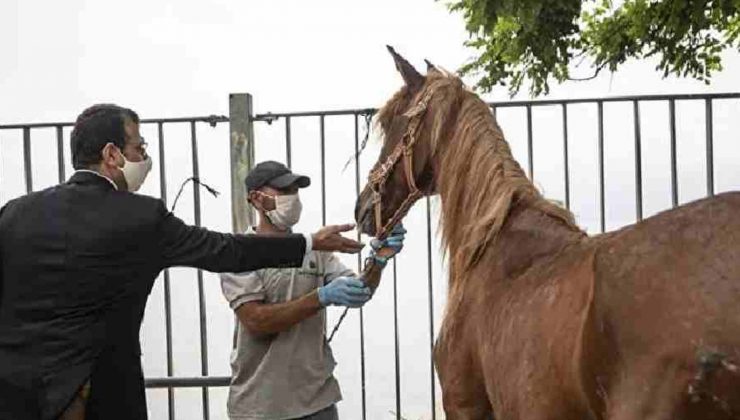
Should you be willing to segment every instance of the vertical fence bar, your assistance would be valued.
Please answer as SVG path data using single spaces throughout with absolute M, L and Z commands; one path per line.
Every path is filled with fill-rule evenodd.
M 527 121 L 527 141 L 528 163 L 528 174 L 531 181 L 534 181 L 533 173 L 534 169 L 533 154 L 533 140 L 532 117 L 532 109 L 531 105 L 526 105 Z
M 291 117 L 287 116 L 285 119 L 285 129 L 286 151 L 286 164 L 289 169 L 292 169 L 292 154 L 291 131 Z
M 208 376 L 208 354 L 206 312 L 203 282 L 203 270 L 197 269 L 197 279 L 200 317 L 200 336 L 201 358 L 201 372 L 202 376 Z M 195 121 L 190 121 L 191 135 L 192 163 L 192 176 L 199 180 L 198 150 L 197 145 L 196 125 Z M 194 213 L 196 227 L 201 225 L 200 187 L 195 183 L 193 183 Z M 210 419 L 209 400 L 209 394 L 207 386 L 202 388 L 203 414 L 205 420 Z
M 606 220 L 605 211 L 605 194 L 604 159 L 604 150 L 603 105 L 602 101 L 597 101 L 598 117 L 598 149 L 599 183 L 600 193 L 599 197 L 600 203 L 600 231 L 605 233 L 605 218 Z
M 361 371 L 361 397 L 362 419 L 366 420 L 366 383 L 365 360 L 364 327 L 364 313 L 363 308 L 359 308 L 360 334 L 360 357 Z M 354 113 L 354 125 L 355 171 L 355 176 L 356 198 L 359 198 L 360 192 L 360 166 L 359 143 L 359 126 L 358 115 Z M 362 271 L 362 258 L 359 252 L 357 258 L 358 273 Z M 357 240 L 360 241 L 360 230 L 358 227 L 357 232 Z M 323 123 L 322 125 L 322 134 L 323 132 Z
M 635 100 L 633 102 L 633 120 L 634 130 L 635 152 L 635 183 L 636 187 L 635 191 L 636 197 L 636 217 L 639 222 L 643 219 L 643 193 L 642 170 L 642 155 L 641 132 L 639 101 Z
M 705 115 L 706 137 L 706 162 L 707 194 L 709 196 L 714 196 L 714 156 L 713 127 L 713 105 L 711 99 L 705 99 Z
M 364 327 L 364 312 L 361 307 L 359 316 L 360 320 L 360 331 L 361 369 L 361 401 L 362 419 L 365 420 L 367 419 L 366 412 L 367 414 L 366 387 L 366 375 L 365 352 Z
M 569 165 L 569 151 L 568 128 L 568 121 L 567 104 L 561 104 L 562 114 L 563 136 L 564 164 L 564 174 L 565 196 L 565 205 L 567 209 L 570 209 L 570 188 Z
M 322 221 L 322 225 L 326 225 L 326 191 L 325 166 L 326 162 L 325 155 L 325 116 L 322 114 L 320 117 L 320 136 L 321 170 L 321 199 Z
M 355 180 L 356 200 L 359 199 L 360 191 L 360 167 L 359 144 L 359 118 L 358 114 L 354 114 L 354 147 L 355 155 Z M 362 269 L 362 258 L 361 253 L 358 253 L 357 256 L 358 274 Z M 356 237 L 359 242 L 361 238 L 360 229 L 358 228 L 356 233 Z
M 402 420 L 401 413 L 401 397 L 400 392 L 401 388 L 400 379 L 400 356 L 399 335 L 398 312 L 397 283 L 397 259 L 393 257 L 393 301 L 394 323 L 394 340 L 395 362 L 395 381 L 396 403 L 396 420 Z
M 23 148 L 24 168 L 26 189 L 27 193 L 33 192 L 32 162 L 31 153 L 30 128 L 25 126 L 23 129 Z
M 676 134 L 675 111 L 675 99 L 669 99 L 669 113 L 670 135 L 670 147 L 671 169 L 671 182 L 672 206 L 675 207 L 678 205 L 678 193 L 677 170 L 677 155 Z
M 171 297 L 170 273 L 168 269 L 164 269 L 164 292 L 165 322 L 166 334 L 165 338 L 167 363 L 167 377 L 173 377 L 173 357 L 172 334 Z M 158 126 L 159 165 L 160 173 L 160 193 L 162 201 L 167 207 L 167 196 L 164 140 L 163 123 L 159 122 Z M 169 386 L 167 390 L 168 396 L 168 416 L 169 420 L 175 420 L 174 390 Z
M 432 254 L 431 216 L 430 199 L 427 195 L 426 199 L 427 239 L 427 257 L 428 279 L 428 294 L 429 298 L 428 302 L 429 312 L 430 355 L 430 370 L 431 392 L 431 406 L 432 420 L 436 420 L 436 396 L 435 373 L 434 361 L 433 357 L 434 353 L 434 313 L 433 290 Z
M 56 126 L 57 150 L 58 177 L 60 184 L 66 180 L 66 172 L 64 156 L 64 150 L 63 127 L 61 126 Z
M 359 151 L 359 124 L 358 115 L 354 113 L 354 140 L 355 162 L 355 180 L 356 200 L 359 199 L 360 191 L 360 167 L 359 158 L 360 160 Z M 361 253 L 357 253 L 357 258 L 358 274 L 362 269 L 362 258 Z M 360 230 L 358 227 L 356 234 L 356 238 L 359 242 L 361 235 Z
M 360 169 L 359 142 L 359 125 L 358 114 L 354 114 L 354 140 L 355 162 L 355 180 L 356 200 L 359 199 L 360 191 Z M 362 258 L 361 253 L 357 253 L 357 260 L 358 274 L 362 269 Z M 360 241 L 361 237 L 360 229 L 358 228 L 356 231 L 356 237 L 357 241 Z M 360 308 L 360 314 L 362 314 L 362 308 Z

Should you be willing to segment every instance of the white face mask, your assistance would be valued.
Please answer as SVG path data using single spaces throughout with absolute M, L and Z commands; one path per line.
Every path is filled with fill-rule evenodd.
M 120 168 L 127 183 L 128 191 L 133 192 L 138 191 L 146 178 L 153 165 L 151 158 L 148 156 L 143 160 L 138 162 L 128 161 L 124 155 L 122 155 L 124 159 L 124 166 Z
M 290 195 L 281 195 L 271 196 L 275 201 L 276 208 L 273 210 L 266 211 L 266 215 L 272 224 L 276 227 L 282 230 L 288 230 L 299 222 L 302 210 L 302 204 L 298 194 L 294 194 Z

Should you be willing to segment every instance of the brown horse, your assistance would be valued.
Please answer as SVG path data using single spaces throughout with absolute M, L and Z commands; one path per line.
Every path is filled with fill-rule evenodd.
M 571 213 L 543 198 L 514 159 L 490 109 L 456 77 L 429 65 L 425 77 L 391 49 L 405 85 L 380 111 L 377 118 L 385 137 L 381 155 L 357 204 L 356 218 L 364 233 L 383 235 L 421 195 L 440 194 L 442 206 L 441 228 L 449 262 L 449 293 L 445 317 L 434 352 L 448 420 L 478 419 L 525 420 L 606 419 L 611 420 L 740 419 L 740 193 L 723 194 L 668 211 L 618 231 L 590 237 L 577 227 Z

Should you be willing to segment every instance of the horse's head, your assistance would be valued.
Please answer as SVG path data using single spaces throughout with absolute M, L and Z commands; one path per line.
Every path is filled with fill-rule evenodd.
M 358 225 L 363 233 L 381 237 L 400 221 L 414 202 L 425 195 L 433 194 L 436 190 L 435 181 L 437 169 L 434 160 L 435 153 L 444 139 L 444 134 L 453 122 L 449 112 L 459 100 L 464 89 L 460 79 L 436 68 L 427 61 L 427 75 L 421 75 L 413 66 L 390 47 L 388 48 L 404 81 L 404 85 L 385 105 L 378 113 L 376 121 L 383 133 L 383 144 L 379 158 L 369 175 L 368 182 L 357 201 L 355 215 Z

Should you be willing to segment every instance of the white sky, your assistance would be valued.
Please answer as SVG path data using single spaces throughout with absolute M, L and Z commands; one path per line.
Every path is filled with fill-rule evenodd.
M 448 69 L 456 69 L 473 53 L 461 47 L 466 37 L 461 17 L 447 13 L 444 3 L 430 0 L 322 1 L 200 1 L 0 0 L 0 123 L 73 120 L 82 109 L 96 102 L 114 102 L 135 109 L 143 118 L 228 114 L 228 93 L 251 92 L 257 112 L 379 107 L 401 84 L 384 45 L 391 44 L 422 70 L 424 57 Z M 398 277 L 402 413 L 409 420 L 430 418 L 425 207 L 420 203 L 406 220 L 411 230 L 405 252 L 398 262 Z M 592 82 L 553 86 L 551 98 L 594 97 L 636 94 L 738 91 L 740 60 L 734 52 L 726 55 L 724 72 L 717 74 L 711 87 L 691 80 L 661 79 L 650 62 L 629 64 L 616 75 L 604 74 Z M 395 409 L 393 363 L 392 277 L 386 277 L 380 291 L 365 309 L 368 419 L 392 418 L 388 411 Z M 616 228 L 634 220 L 634 188 L 631 108 L 627 105 L 605 106 L 607 228 Z M 582 225 L 595 233 L 598 229 L 595 114 L 593 106 L 570 107 L 572 206 Z M 666 104 L 645 105 L 642 113 L 646 216 L 670 206 Z M 351 220 L 354 197 L 354 170 L 340 171 L 353 149 L 353 121 L 349 118 L 327 119 L 327 212 L 329 223 Z M 213 229 L 229 230 L 228 128 L 197 126 L 202 179 L 226 194 L 216 200 L 202 193 L 203 223 Z M 199 375 L 197 296 L 192 269 L 173 271 L 175 374 L 187 376 Z M 680 196 L 682 202 L 704 195 L 704 104 L 678 103 L 677 113 Z M 560 109 L 534 110 L 535 179 L 549 197 L 563 198 Z M 306 119 L 293 121 L 294 169 L 312 176 L 315 184 L 303 194 L 307 209 L 300 227 L 309 231 L 320 224 L 320 179 L 317 119 Z M 718 191 L 740 188 L 737 101 L 715 103 L 716 181 Z M 360 402 L 358 314 L 353 311 L 335 340 L 334 349 L 345 400 L 339 407 L 343 418 L 359 418 Z M 232 320 L 214 275 L 205 274 L 209 324 L 209 365 L 212 374 L 227 375 Z M 145 369 L 148 376 L 164 376 L 162 285 L 158 282 L 152 295 L 143 331 Z M 24 192 L 20 134 L 0 131 L 0 204 Z M 170 201 L 191 168 L 188 126 L 166 126 L 168 194 Z M 57 181 L 52 131 L 33 131 L 34 185 L 40 188 Z M 257 159 L 284 158 L 283 122 L 270 126 L 257 123 Z M 498 117 L 517 157 L 526 158 L 524 111 L 501 111 Z M 177 419 L 200 419 L 200 390 L 177 391 Z M 444 278 L 434 239 L 435 325 L 439 325 L 444 296 Z M 163 391 L 149 392 L 151 418 L 164 418 L 167 409 Z M 224 419 L 225 389 L 212 391 L 211 418 Z M 178 204 L 178 215 L 192 222 L 192 194 L 188 188 Z M 159 174 L 155 169 L 143 192 L 158 195 Z M 361 163 L 363 175 L 378 152 L 374 143 Z M 485 98 L 499 100 L 508 98 L 503 88 Z M 152 127 L 143 127 L 150 142 L 157 138 Z M 339 311 L 330 312 L 330 327 Z

